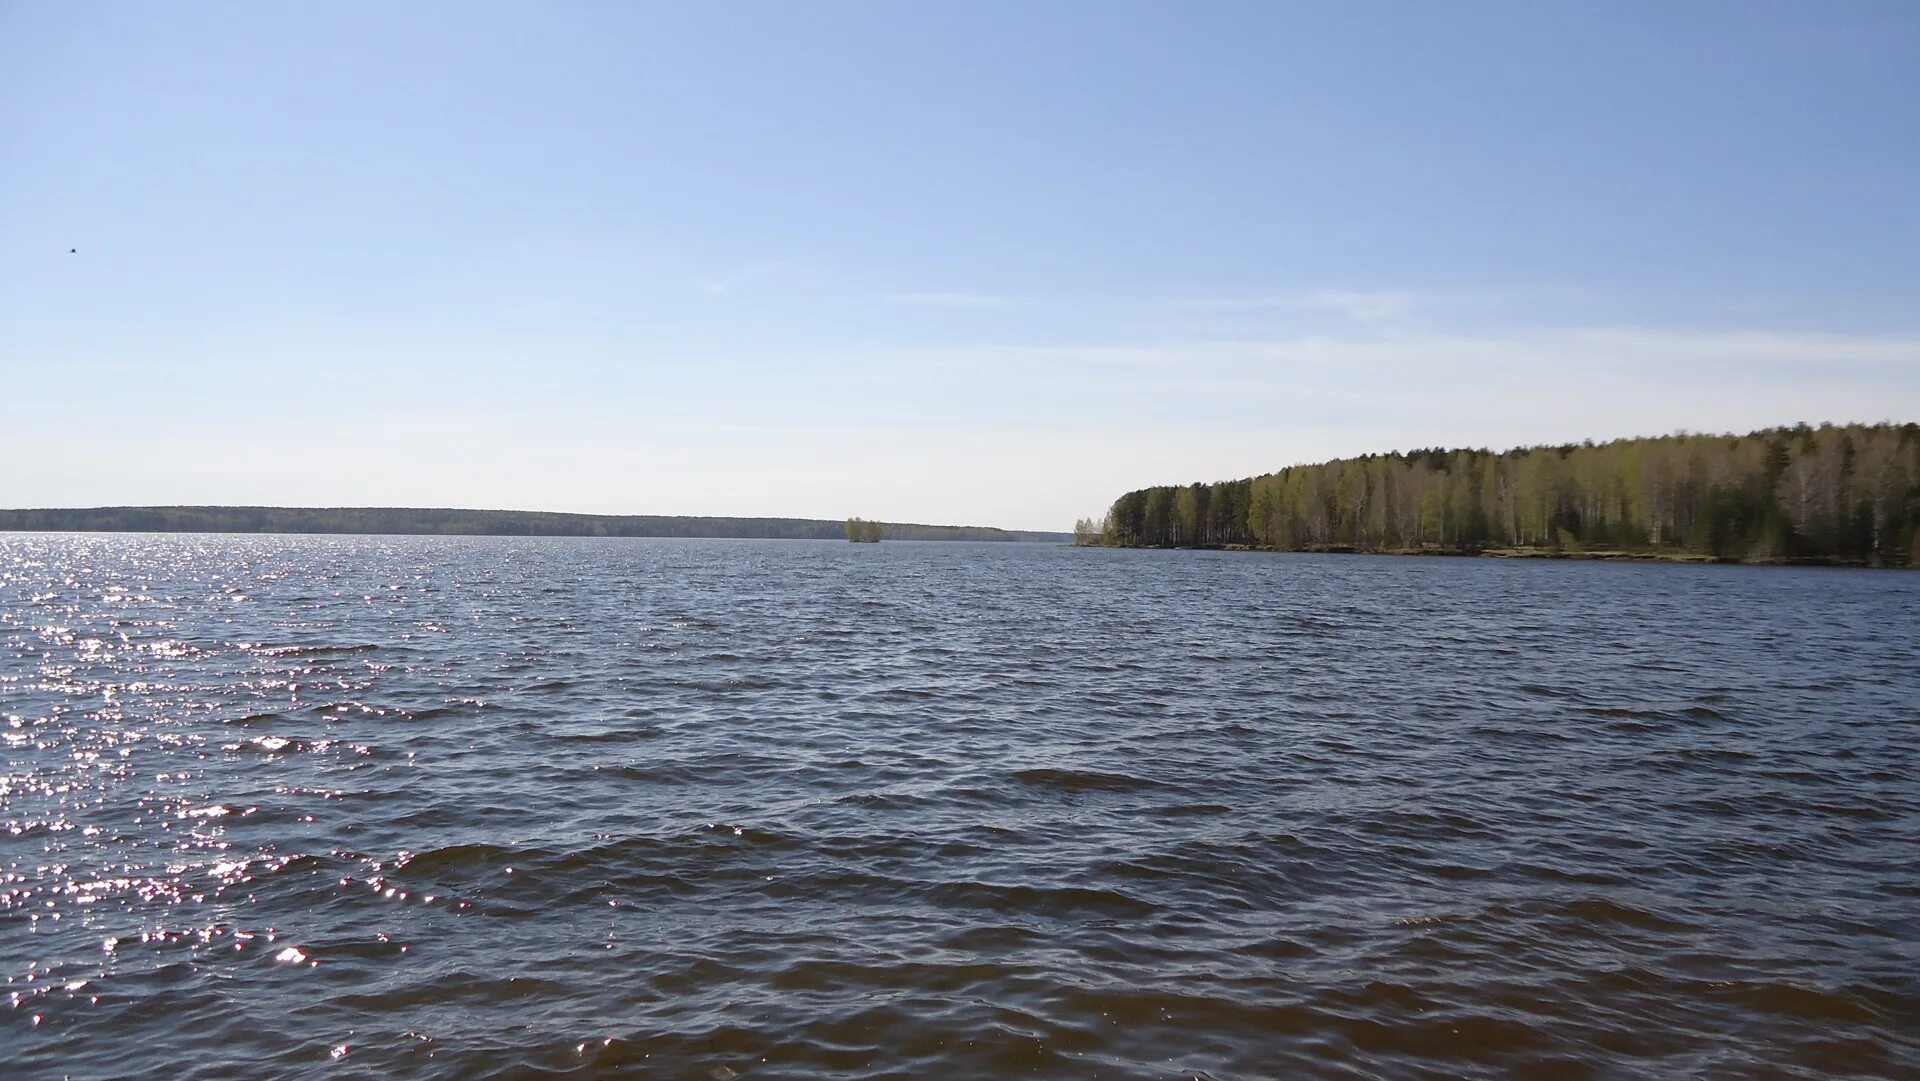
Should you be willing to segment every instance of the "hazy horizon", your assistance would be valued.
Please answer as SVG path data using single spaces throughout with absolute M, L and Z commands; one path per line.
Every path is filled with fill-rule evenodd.
M 814 514 L 810 515 L 698 514 L 643 511 L 579 511 L 561 507 L 477 506 L 344 503 L 324 505 L 306 504 L 194 504 L 173 502 L 136 504 L 97 504 L 86 506 L 0 507 L 0 511 L 137 509 L 142 508 L 259 508 L 279 510 L 426 511 L 468 511 L 484 513 L 549 513 L 566 515 L 653 518 L 728 518 L 834 522 L 863 515 Z M 1444 447 L 1395 447 L 1361 454 L 1394 455 L 1432 449 L 1473 449 L 1498 453 L 1538 447 L 1625 442 L 1676 435 L 1744 437 L 1762 429 L 1731 432 L 1692 431 L 1656 433 L 1497 447 L 1463 445 Z M 874 519 L 899 524 L 1001 529 L 1012 532 L 1072 534 L 1072 528 L 1040 527 L 964 521 L 941 522 L 900 519 Z M 1135 484 L 1135 489 L 1194 483 L 1207 484 L 1234 481 L 1294 468 L 1324 465 L 1333 458 L 1267 467 L 1242 475 Z M 1801 424 L 1814 428 L 1916 423 L 1912 421 L 1802 421 L 1767 427 L 1783 430 Z
M 606 514 L 846 518 L 1059 531 L 1142 485 L 1224 480 L 1339 457 L 1433 446 L 1509 447 L 1704 431 L 1920 418 L 1919 12 L 1911 6 L 1266 5 L 743 6 L 722 11 L 607 5 L 340 5 L 321 10 L 0 3 L 0 373 L 13 445 L 0 463 L 0 507 L 218 505 L 496 508 Z

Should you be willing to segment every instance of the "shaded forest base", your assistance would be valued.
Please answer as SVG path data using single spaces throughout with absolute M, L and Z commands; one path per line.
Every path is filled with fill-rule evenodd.
M 1220 545 L 1180 546 L 1185 550 L 1211 550 L 1261 552 L 1289 552 L 1315 554 L 1345 554 L 1517 559 L 1606 561 L 1623 562 L 1700 564 L 1729 564 L 1763 566 L 1813 566 L 1896 569 L 1920 569 L 1899 565 L 1878 564 L 1819 556 L 1740 558 L 1679 550 L 1636 550 L 1614 549 L 1573 550 L 1538 547 L 1516 547 L 1473 549 L 1438 547 L 1365 548 L 1345 545 L 1316 545 L 1284 548 L 1236 543 Z

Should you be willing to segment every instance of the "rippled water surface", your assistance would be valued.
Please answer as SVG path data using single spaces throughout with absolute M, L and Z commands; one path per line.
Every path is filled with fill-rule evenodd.
M 264 1077 L 1051 1078 L 1920 1076 L 1920 574 L 1076 549 L 1037 545 L 0 535 L 0 1072 L 10 1077 Z

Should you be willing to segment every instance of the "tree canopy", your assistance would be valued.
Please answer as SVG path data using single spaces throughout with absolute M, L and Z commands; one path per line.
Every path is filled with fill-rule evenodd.
M 1504 549 L 1537 549 L 1569 554 L 1600 549 L 1656 554 L 1681 553 L 1739 561 L 1811 561 L 1890 566 L 1920 566 L 1920 425 L 1799 425 L 1735 436 L 1690 434 L 1523 448 L 1496 453 L 1483 449 L 1425 449 L 1298 465 L 1252 478 L 1135 490 L 1116 499 L 1097 532 L 1086 522 L 1076 538 L 1132 547 L 1255 546 L 1286 550 L 1479 552 Z

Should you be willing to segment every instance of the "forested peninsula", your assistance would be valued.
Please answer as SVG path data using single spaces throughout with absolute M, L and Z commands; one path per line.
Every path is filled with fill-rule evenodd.
M 194 506 L 146 506 L 81 509 L 0 510 L 0 531 L 169 532 L 331 534 L 654 537 L 704 538 L 843 539 L 846 529 L 844 520 L 584 514 L 490 510 L 392 508 L 297 508 Z M 985 527 L 882 523 L 888 540 L 973 541 L 1067 540 L 1065 533 L 1024 532 Z
M 1686 560 L 1920 567 L 1920 424 L 1800 425 L 1737 435 L 1688 434 L 1508 450 L 1428 449 L 1334 460 L 1239 480 L 1140 489 L 1120 496 L 1101 522 L 1082 520 L 1075 529 L 1076 543 L 1129 547 L 1243 547 L 1280 550 Z

